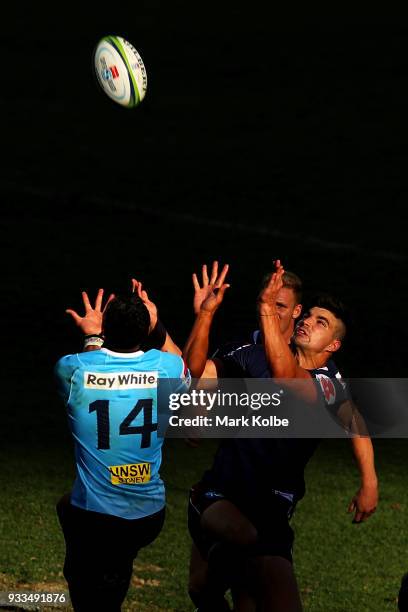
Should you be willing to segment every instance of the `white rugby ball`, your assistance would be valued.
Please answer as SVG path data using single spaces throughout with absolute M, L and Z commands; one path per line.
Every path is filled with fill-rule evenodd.
M 145 97 L 147 86 L 147 73 L 142 58 L 133 45 L 120 36 L 106 36 L 99 41 L 94 51 L 94 63 L 97 79 L 104 92 L 113 100 L 119 104 L 128 108 L 136 107 Z

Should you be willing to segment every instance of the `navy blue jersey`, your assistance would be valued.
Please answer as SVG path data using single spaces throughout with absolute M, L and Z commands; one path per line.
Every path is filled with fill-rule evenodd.
M 223 440 L 216 454 L 212 468 L 204 476 L 203 480 L 206 485 L 217 490 L 240 506 L 264 502 L 276 493 L 282 494 L 292 501 L 298 501 L 305 493 L 304 470 L 319 443 L 319 439 L 292 438 L 240 439 L 236 438 Z M 222 361 L 224 377 L 271 378 L 263 345 L 259 344 L 250 344 L 231 350 L 220 350 L 216 356 Z M 337 406 L 348 399 L 347 391 L 335 364 L 331 359 L 325 367 L 310 371 L 328 407 Z
M 255 344 L 262 344 L 262 337 L 261 333 L 259 329 L 252 331 L 251 334 L 238 338 L 235 340 L 227 342 L 220 347 L 216 349 L 211 358 L 218 358 L 222 360 L 228 355 L 238 349 Z

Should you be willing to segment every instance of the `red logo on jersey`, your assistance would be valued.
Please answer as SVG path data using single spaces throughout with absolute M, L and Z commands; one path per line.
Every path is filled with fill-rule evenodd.
M 119 76 L 119 73 L 116 66 L 110 66 L 109 68 L 111 72 L 113 80 Z
M 317 378 L 319 382 L 325 398 L 327 405 L 331 405 L 335 402 L 336 398 L 336 390 L 332 380 L 328 377 L 322 374 L 316 374 Z
M 183 377 L 186 377 L 188 373 L 189 370 L 188 369 L 187 365 L 183 359 Z

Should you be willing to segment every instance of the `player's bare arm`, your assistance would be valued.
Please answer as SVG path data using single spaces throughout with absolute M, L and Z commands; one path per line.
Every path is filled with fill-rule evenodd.
M 378 481 L 375 468 L 374 459 L 374 453 L 372 443 L 370 437 L 364 437 L 356 436 L 351 439 L 351 443 L 360 474 L 361 482 L 361 486 L 352 500 L 347 511 L 354 514 L 353 522 L 359 523 L 367 519 L 375 512 L 378 501 Z
M 192 278 L 194 290 L 193 306 L 196 317 L 193 327 L 184 349 L 183 356 L 192 375 L 195 378 L 205 377 L 212 378 L 216 377 L 216 364 L 211 360 L 207 359 L 209 344 L 209 335 L 212 323 L 215 313 L 221 304 L 226 290 L 230 286 L 225 281 L 228 271 L 229 266 L 225 264 L 220 274 L 218 268 L 218 262 L 214 261 L 212 267 L 210 278 L 205 264 L 202 268 L 202 279 L 201 286 L 198 280 L 197 274 L 193 273 Z
M 151 333 L 155 328 L 158 322 L 158 310 L 156 305 L 150 300 L 146 291 L 143 287 L 141 282 L 134 278 L 131 279 L 132 285 L 132 292 L 136 292 L 144 303 L 150 315 L 150 324 L 149 333 Z M 160 350 L 178 355 L 182 354 L 181 350 L 172 339 L 168 332 L 166 330 L 166 335 L 164 343 L 160 348 Z
M 258 300 L 258 310 L 261 332 L 263 336 L 266 356 L 269 367 L 271 371 L 272 377 L 284 379 L 299 378 L 307 379 L 311 377 L 308 371 L 299 365 L 280 329 L 278 312 L 276 303 L 278 294 L 283 286 L 283 276 L 285 271 L 279 259 L 276 263 L 276 272 L 272 275 L 269 283 L 260 294 Z M 310 388 L 314 399 L 316 394 L 312 392 L 312 385 Z

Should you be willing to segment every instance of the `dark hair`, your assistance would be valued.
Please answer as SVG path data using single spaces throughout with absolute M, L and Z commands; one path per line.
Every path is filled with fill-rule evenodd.
M 302 282 L 298 275 L 290 271 L 285 271 L 283 277 L 283 287 L 288 288 L 292 290 L 295 296 L 296 304 L 300 304 L 302 300 Z M 273 272 L 271 272 L 264 276 L 262 283 L 261 290 L 265 289 L 269 282 L 272 276 Z
M 117 295 L 108 305 L 104 314 L 103 321 L 103 331 L 105 338 L 105 343 L 108 348 L 117 349 L 130 349 L 139 347 L 146 339 L 149 331 L 150 321 L 150 315 L 143 301 L 135 294 L 126 294 L 121 295 Z
M 320 293 L 314 296 L 310 301 L 310 307 L 316 307 L 325 309 L 332 313 L 343 325 L 338 327 L 340 331 L 338 339 L 343 340 L 347 329 L 351 324 L 351 316 L 345 304 L 336 297 L 328 294 Z

